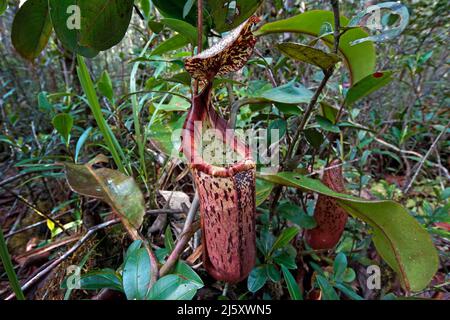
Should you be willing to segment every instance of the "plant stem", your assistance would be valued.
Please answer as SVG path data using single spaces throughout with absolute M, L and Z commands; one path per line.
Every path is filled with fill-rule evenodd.
M 203 48 L 203 0 L 197 0 L 197 54 L 201 53 Z M 194 84 L 194 93 L 196 96 L 199 92 L 199 81 L 195 79 Z
M 339 44 L 341 35 L 342 35 L 340 31 L 341 27 L 340 22 L 340 17 L 339 0 L 331 0 L 331 3 L 334 15 L 334 53 L 337 54 L 339 49 Z
M 200 202 L 199 204 L 200 199 L 198 193 L 196 192 L 192 203 L 187 216 L 183 229 L 183 232 L 187 232 L 190 228 L 194 220 L 199 207 Z
M 290 163 L 290 160 L 297 154 L 299 146 L 298 145 L 300 136 L 307 124 L 309 120 L 310 116 L 313 111 L 320 96 L 327 83 L 333 74 L 334 70 L 333 67 L 328 70 L 324 71 L 324 77 L 321 82 L 319 86 L 313 96 L 303 116 L 300 124 L 296 131 L 296 132 L 292 139 L 285 157 L 283 162 L 281 165 L 281 170 L 285 169 L 287 163 Z M 339 0 L 331 0 L 331 4 L 333 8 L 335 26 L 334 27 L 334 52 L 337 53 L 339 49 L 340 33 L 340 23 Z M 274 191 L 274 197 L 271 206 L 271 213 L 273 213 L 275 209 L 282 192 L 282 186 L 277 186 Z
M 313 96 L 307 108 L 299 126 L 294 136 L 293 137 L 292 142 L 290 146 L 286 155 L 284 163 L 286 163 L 286 161 L 291 159 L 293 155 L 293 151 L 297 149 L 296 147 L 299 141 L 298 141 L 300 136 L 307 124 L 309 120 L 311 114 L 320 96 L 328 81 L 331 77 L 333 73 L 333 70 L 325 71 L 324 77 L 321 82 L 319 86 Z M 282 165 L 284 168 L 284 164 Z
M 18 300 L 25 300 L 25 297 L 21 288 L 10 257 L 6 243 L 1 226 L 0 229 L 0 255 L 3 265 L 8 277 L 11 286 Z
M 187 231 L 182 233 L 174 249 L 167 259 L 166 263 L 161 267 L 160 272 L 160 276 L 162 277 L 168 274 L 175 265 L 186 246 L 195 233 L 200 227 L 200 223 L 193 223 Z
M 441 138 L 446 134 L 449 127 L 449 124 L 447 124 L 434 141 L 429 149 L 425 155 L 423 156 L 418 165 L 418 167 L 413 176 L 403 191 L 406 195 L 408 193 L 417 177 L 423 166 L 425 162 L 432 152 Z
M 198 0 L 197 3 L 197 29 L 197 45 L 198 49 L 197 53 L 200 54 L 203 48 L 203 0 Z
M 140 240 L 142 243 L 148 254 L 150 259 L 151 269 L 151 276 L 150 287 L 152 287 L 154 283 L 155 284 L 159 277 L 158 259 L 157 258 L 153 251 L 148 243 L 140 233 L 130 224 L 126 218 L 124 218 L 120 217 L 122 223 L 130 237 L 133 241 Z

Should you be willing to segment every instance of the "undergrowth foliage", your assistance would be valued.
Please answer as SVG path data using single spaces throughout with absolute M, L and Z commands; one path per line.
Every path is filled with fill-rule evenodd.
M 87 299 L 178 300 L 256 299 L 335 300 L 392 299 L 414 297 L 448 299 L 450 227 L 449 210 L 448 98 L 446 38 L 448 3 L 442 0 L 391 2 L 342 1 L 178 0 L 26 0 L 19 6 L 14 1 L 0 0 L 0 68 L 0 144 L 0 223 L 0 296 L 5 299 Z

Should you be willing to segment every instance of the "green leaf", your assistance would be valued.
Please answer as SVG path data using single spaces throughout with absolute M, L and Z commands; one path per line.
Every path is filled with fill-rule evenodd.
M 292 81 L 284 85 L 264 91 L 261 95 L 261 97 L 270 101 L 289 104 L 309 103 L 313 95 L 313 94 L 310 90 L 299 84 L 297 84 Z
M 197 0 L 187 0 L 183 8 L 183 18 L 185 18 L 190 12 L 194 5 L 196 1 Z
M 346 268 L 346 269 L 342 277 L 342 281 L 349 283 L 353 282 L 355 280 L 356 276 L 356 275 L 355 271 L 351 268 Z
M 159 279 L 152 287 L 149 292 L 147 296 L 147 300 L 190 300 L 194 297 L 197 292 L 198 288 L 198 284 L 191 281 L 182 279 L 179 275 L 168 275 Z
M 140 6 L 143 13 L 146 19 L 150 16 L 151 6 L 150 0 L 140 0 Z
M 275 265 L 271 264 L 266 264 L 265 267 L 266 272 L 269 279 L 274 282 L 277 282 L 281 280 L 281 276 L 279 271 L 276 269 Z
M 281 266 L 282 271 L 287 285 L 288 290 L 292 300 L 303 300 L 303 298 L 298 285 L 294 278 L 290 272 L 285 266 Z
M 355 46 L 351 46 L 352 42 L 358 39 L 364 38 L 369 35 L 360 28 L 354 28 L 345 32 L 340 39 L 339 51 L 344 57 L 349 67 L 352 83 L 357 82 L 373 72 L 376 65 L 376 58 L 374 45 L 370 42 L 361 43 Z M 307 34 L 318 38 L 320 34 L 323 23 L 329 23 L 334 25 L 334 17 L 333 12 L 321 10 L 311 10 L 290 18 L 265 24 L 255 33 L 258 35 L 264 35 L 274 33 L 281 33 L 290 32 Z M 321 38 L 328 46 L 332 47 L 334 43 L 334 39 L 332 35 Z M 344 28 L 348 22 L 347 18 L 341 16 L 341 24 Z
M 355 293 L 351 287 L 341 283 L 337 283 L 336 285 L 335 283 L 335 288 L 336 288 L 346 295 L 348 297 L 353 300 L 364 300 L 362 297 Z
M 199 289 L 203 287 L 204 285 L 203 281 L 197 273 L 186 263 L 180 260 L 179 260 L 175 268 L 174 273 L 178 275 L 182 278 L 186 280 L 188 280 L 197 285 Z
M 149 136 L 153 144 L 161 151 L 168 155 L 174 156 L 174 150 L 178 150 L 181 144 L 180 136 L 178 133 L 176 136 L 178 140 L 174 139 L 176 132 L 182 128 L 187 115 L 185 115 L 166 123 L 155 122 L 151 127 Z
M 322 292 L 322 300 L 340 300 L 338 295 L 336 292 L 333 287 L 326 278 L 321 275 L 316 275 L 316 280 Z
M 402 206 L 392 201 L 370 201 L 332 191 L 319 181 L 294 173 L 282 172 L 275 175 L 258 176 L 274 183 L 319 193 L 336 199 L 340 206 L 349 213 L 365 222 L 373 228 L 373 240 L 376 248 L 381 257 L 398 273 L 404 287 L 413 291 L 419 291 L 425 288 L 436 273 L 438 266 L 438 257 L 436 249 L 428 233 Z
M 70 143 L 69 142 L 70 133 L 73 126 L 73 122 L 74 122 L 73 118 L 70 114 L 64 113 L 62 113 L 57 115 L 52 119 L 52 123 L 54 127 L 57 131 L 62 137 L 66 144 Z
M 122 173 L 126 171 L 122 161 L 123 161 L 124 155 L 120 146 L 110 127 L 103 116 L 101 107 L 91 78 L 84 59 L 82 56 L 78 55 L 77 58 L 78 63 L 77 72 L 81 85 L 86 96 L 91 110 L 98 126 L 103 136 L 105 142 L 117 166 Z
M 440 198 L 443 202 L 444 201 L 449 198 L 450 198 L 450 187 L 445 188 L 442 192 L 441 191 Z
M 283 230 L 274 243 L 270 251 L 270 253 L 272 253 L 278 249 L 285 247 L 299 232 L 300 230 L 296 227 L 290 227 Z
M 114 95 L 112 82 L 108 72 L 105 69 L 102 73 L 100 78 L 97 84 L 99 90 L 101 94 L 107 98 L 110 102 L 112 102 Z
M 65 163 L 66 174 L 67 180 L 70 186 L 75 192 L 91 197 L 97 198 L 109 204 L 117 214 L 128 221 L 136 229 L 140 227 L 143 221 L 145 211 L 144 198 L 142 193 L 138 186 L 132 177 L 127 176 L 118 171 L 106 168 L 94 169 L 89 164 L 85 165 L 78 165 L 69 163 Z
M 52 26 L 48 10 L 48 0 L 28 0 L 20 8 L 14 18 L 11 34 L 13 44 L 18 53 L 23 57 L 29 60 L 32 60 L 36 58 L 46 46 L 52 31 Z
M 182 84 L 189 87 L 191 84 L 191 77 L 189 73 L 187 72 L 182 72 L 178 73 L 169 78 L 164 78 L 164 80 L 168 81 Z
M 38 102 L 39 110 L 43 112 L 51 112 L 53 109 L 53 105 L 48 101 L 47 94 L 46 92 L 40 92 L 38 95 Z
M 304 130 L 304 134 L 306 139 L 310 145 L 314 147 L 315 149 L 319 149 L 322 144 L 324 141 L 325 140 L 323 135 L 320 132 L 313 128 L 309 128 Z
M 278 49 L 284 54 L 289 57 L 293 59 L 317 66 L 323 70 L 327 70 L 334 66 L 337 63 L 341 61 L 341 59 L 338 55 L 331 53 L 327 53 L 321 50 L 312 47 L 297 43 L 287 42 L 289 43 L 282 43 L 277 45 Z
M 177 0 L 152 0 L 152 2 L 156 7 L 161 14 L 163 16 L 167 18 L 172 18 L 185 21 L 189 23 L 193 26 L 197 25 L 196 24 L 196 16 L 197 18 L 196 10 L 192 10 L 186 15 L 184 15 L 184 10 L 186 3 L 185 1 Z M 197 8 L 197 6 L 195 5 L 192 7 Z
M 133 10 L 134 0 L 91 0 L 87 1 L 71 0 L 49 0 L 50 8 L 50 13 L 53 25 L 58 38 L 68 49 L 86 57 L 92 57 L 97 55 L 98 51 L 104 51 L 118 44 L 123 38 L 127 30 L 130 23 Z
M 373 74 L 367 76 L 359 81 L 349 89 L 345 98 L 345 105 L 350 106 L 359 100 L 365 97 L 388 84 L 393 80 L 391 71 L 387 71 L 383 72 L 377 72 Z
M 110 269 L 103 269 L 99 270 L 90 272 L 81 275 L 80 280 L 80 289 L 89 290 L 112 289 L 118 291 L 123 292 L 122 281 L 121 277 L 114 270 Z M 65 289 L 67 288 L 67 280 L 62 283 L 62 288 Z
M 191 106 L 191 104 L 185 99 L 178 96 L 173 96 L 169 103 L 167 104 L 163 104 L 158 106 L 158 110 L 161 111 L 169 112 L 180 111 L 188 111 Z
M 296 260 L 297 252 L 293 246 L 289 245 L 287 246 L 281 250 L 279 250 L 273 254 L 273 258 L 276 263 L 280 265 L 284 266 L 289 269 L 297 269 Z
M 260 233 L 260 237 L 258 238 L 257 239 L 257 248 L 262 252 L 264 256 L 268 256 L 269 253 L 275 241 L 275 239 L 274 235 L 270 232 L 268 228 L 263 228 Z
M 197 28 L 188 23 L 182 20 L 175 19 L 169 18 L 164 18 L 166 19 L 161 19 L 161 22 L 173 30 L 186 37 L 189 41 L 191 43 L 195 46 L 197 45 Z
M 124 266 L 123 275 L 123 288 L 128 300 L 142 300 L 146 298 L 149 288 L 151 277 L 151 271 L 150 258 L 146 249 L 144 248 L 140 248 L 133 251 L 128 255 Z
M 6 241 L 4 236 L 2 227 L 0 227 L 0 260 L 2 263 L 3 268 L 7 276 L 12 289 L 16 295 L 17 300 L 26 300 L 20 284 L 18 280 L 17 275 L 14 269 L 8 249 Z
M 257 9 L 264 0 L 238 0 L 234 1 L 212 0 L 204 1 L 204 22 L 205 26 L 212 28 L 218 32 L 223 32 L 231 30 L 238 26 L 250 17 Z M 193 26 L 196 26 L 197 14 L 197 5 L 190 0 L 186 1 L 176 0 L 152 0 L 152 1 L 162 15 L 167 18 L 172 18 L 185 21 Z
M 433 54 L 433 50 L 431 50 L 427 52 L 420 56 L 417 62 L 418 66 L 422 66 L 423 65 L 431 58 Z
M 90 132 L 92 131 L 92 127 L 89 127 L 89 128 L 85 130 L 79 138 L 76 145 L 74 159 L 75 163 L 79 162 L 78 161 L 79 156 L 80 152 L 89 136 Z
M 344 253 L 340 252 L 336 257 L 334 261 L 334 267 L 333 265 L 334 274 L 334 278 L 336 281 L 340 281 L 342 280 L 347 267 L 347 259 Z
M 335 125 L 329 120 L 328 119 L 318 115 L 316 115 L 316 120 L 321 129 L 322 129 L 325 131 L 336 133 L 340 133 L 340 128 L 336 125 Z
M 339 111 L 338 109 L 323 101 L 321 101 L 320 104 L 320 112 L 321 116 L 322 116 L 330 121 L 330 122 L 335 123 L 337 115 Z
M 136 240 L 132 242 L 132 243 L 128 248 L 125 254 L 124 260 L 126 261 L 130 255 L 135 255 L 137 251 L 141 248 L 142 244 L 142 240 Z
M 285 135 L 287 131 L 287 124 L 286 120 L 282 119 L 276 119 L 272 121 L 271 120 L 267 131 L 267 135 L 268 139 L 267 144 L 269 146 L 282 140 Z M 272 130 L 278 134 L 278 140 L 276 141 L 272 141 Z
M 148 22 L 148 26 L 150 29 L 152 31 L 157 34 L 159 34 L 164 28 L 164 24 L 161 23 L 157 21 L 151 20 L 149 21 Z
M 176 50 L 185 46 L 189 44 L 189 38 L 181 34 L 177 34 L 166 40 L 157 46 L 150 54 L 150 56 L 152 56 L 161 55 L 170 51 Z
M 167 249 L 169 253 L 173 251 L 174 247 L 174 243 L 173 236 L 170 225 L 170 223 L 166 228 L 164 239 L 165 248 Z
M 8 6 L 8 0 L 0 0 L 0 15 L 2 15 L 6 10 Z
M 311 229 L 316 228 L 317 224 L 313 217 L 306 214 L 302 208 L 292 203 L 288 202 L 284 202 L 277 207 L 277 213 L 282 217 L 296 224 L 302 228 L 307 229 Z
M 271 192 L 273 188 L 273 184 L 264 180 L 258 179 L 256 179 L 256 206 L 260 206 L 271 194 Z
M 238 0 L 234 1 L 212 0 L 207 0 L 208 5 L 210 9 L 210 13 L 213 19 L 213 24 L 214 29 L 218 32 L 223 32 L 228 31 L 237 27 L 251 16 L 259 7 L 263 2 L 263 0 Z M 228 7 L 225 5 L 228 4 Z
M 259 290 L 264 286 L 268 279 L 267 273 L 264 265 L 262 265 L 254 268 L 249 275 L 247 282 L 247 286 L 249 291 L 253 293 L 257 292 Z

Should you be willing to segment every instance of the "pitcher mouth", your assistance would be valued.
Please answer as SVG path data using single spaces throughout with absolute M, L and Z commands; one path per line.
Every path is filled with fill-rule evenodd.
M 182 133 L 182 148 L 191 169 L 194 169 L 214 177 L 231 177 L 240 172 L 256 169 L 256 164 L 252 157 L 252 154 L 249 146 L 242 142 L 229 127 L 228 124 L 214 109 L 211 102 L 211 97 L 212 83 L 208 83 L 198 95 L 194 96 L 193 103 L 185 122 Z M 218 139 L 231 148 L 231 150 L 240 156 L 241 160 L 227 165 L 221 166 L 210 163 L 203 158 L 199 152 L 198 145 L 200 140 L 201 130 L 195 127 L 195 123 L 202 123 L 208 120 L 218 131 Z
M 221 177 L 223 178 L 232 177 L 238 173 L 245 171 L 252 170 L 256 169 L 256 163 L 251 159 L 244 159 L 230 166 L 222 167 L 212 165 L 203 161 L 190 165 L 191 168 L 199 171 L 211 176 L 216 177 Z

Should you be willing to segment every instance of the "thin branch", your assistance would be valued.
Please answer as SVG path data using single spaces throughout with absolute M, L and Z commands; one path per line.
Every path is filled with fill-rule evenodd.
M 203 0 L 197 0 L 197 54 L 201 54 L 203 47 Z M 197 95 L 199 91 L 199 81 L 195 79 L 194 84 L 194 94 Z
M 182 233 L 174 249 L 168 258 L 165 264 L 161 267 L 160 272 L 161 277 L 169 273 L 176 263 L 189 241 L 195 233 L 200 227 L 200 222 L 195 222 L 197 223 L 192 224 L 191 228 L 186 232 Z
M 104 223 L 98 225 L 89 229 L 86 233 L 79 241 L 60 257 L 56 259 L 45 268 L 39 272 L 26 282 L 22 287 L 22 291 L 25 291 L 38 282 L 42 278 L 59 265 L 68 258 L 84 244 L 88 240 L 98 231 L 117 224 L 120 223 L 120 219 L 114 219 L 116 220 L 111 220 Z M 10 300 L 15 297 L 15 293 L 10 294 L 5 300 Z
M 331 0 L 331 4 L 333 9 L 334 17 L 334 53 L 337 54 L 339 49 L 339 45 L 341 34 L 340 13 L 339 4 L 339 0 Z
M 203 48 L 203 0 L 197 0 L 197 45 L 198 51 L 197 49 L 197 54 L 201 53 Z
M 396 146 L 389 143 L 384 140 L 380 139 L 381 138 L 374 137 L 374 140 L 380 144 L 384 146 L 402 154 L 405 154 L 413 156 L 420 158 L 424 158 L 424 155 L 414 151 L 401 149 Z M 446 168 L 441 164 L 436 163 L 429 161 L 428 161 L 431 165 L 438 168 L 445 174 L 447 179 L 450 179 L 450 174 L 447 168 Z
M 307 108 L 299 126 L 296 131 L 295 135 L 293 137 L 292 142 L 290 146 L 286 155 L 284 163 L 288 160 L 292 158 L 293 152 L 296 148 L 300 136 L 307 124 L 317 102 L 320 96 L 328 81 L 332 77 L 333 70 L 328 70 L 330 71 L 326 71 L 324 77 L 312 98 Z
M 358 158 L 345 162 L 340 163 L 336 165 L 330 166 L 328 166 L 319 170 L 313 171 L 310 173 L 306 175 L 306 177 L 310 177 L 315 175 L 322 174 L 323 172 L 342 167 L 348 164 L 356 162 L 360 160 L 360 158 Z
M 137 5 L 134 5 L 134 8 L 136 12 L 139 16 L 141 19 L 142 20 L 146 21 L 145 20 L 145 17 L 144 16 Z
M 434 149 L 439 141 L 446 133 L 448 128 L 449 128 L 449 124 L 447 124 L 443 130 L 441 132 L 436 138 L 427 152 L 422 158 L 419 163 L 418 167 L 413 176 L 409 182 L 406 186 L 403 191 L 406 195 L 408 193 L 417 177 L 421 170 L 426 160 Z
M 0 187 L 2 187 L 6 185 L 24 177 L 30 174 L 32 174 L 28 172 L 26 173 L 22 173 L 12 177 L 6 179 L 0 182 Z
M 190 228 L 194 220 L 194 219 L 199 207 L 199 197 L 198 192 L 196 192 L 192 203 L 187 216 L 183 229 L 183 233 L 188 231 Z
M 165 264 L 161 267 L 160 274 L 162 277 L 171 270 L 177 261 L 184 250 L 187 244 L 192 237 L 198 229 L 200 225 L 193 225 L 194 218 L 199 208 L 200 203 L 198 193 L 196 192 L 195 196 L 190 208 L 184 225 L 183 230 L 176 245 L 174 249 L 169 256 Z
M 62 224 L 53 218 L 49 215 L 43 212 L 38 208 L 34 205 L 29 202 L 24 198 L 20 195 L 2 186 L 0 186 L 0 187 L 20 201 L 39 215 L 46 218 L 60 228 L 65 233 L 69 236 L 71 236 L 71 235 L 65 228 Z

